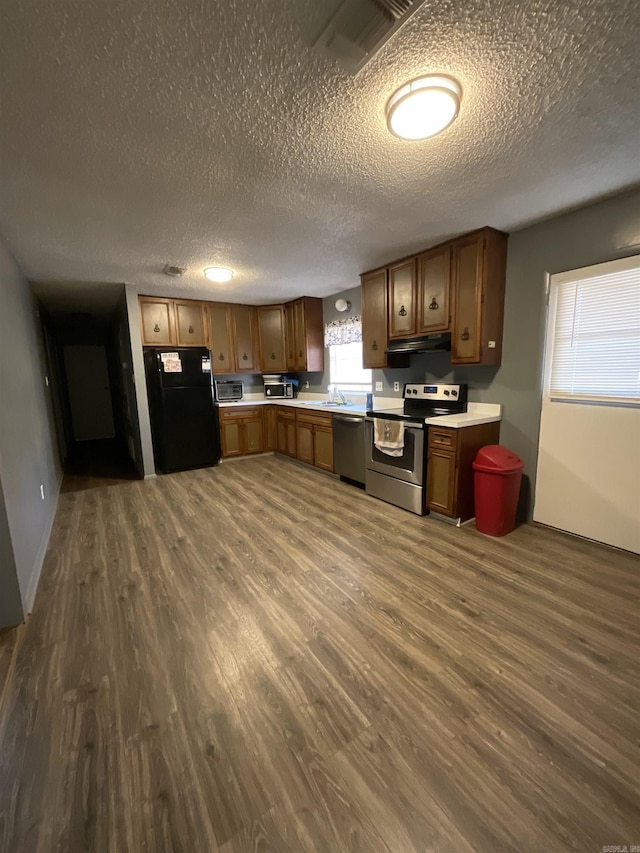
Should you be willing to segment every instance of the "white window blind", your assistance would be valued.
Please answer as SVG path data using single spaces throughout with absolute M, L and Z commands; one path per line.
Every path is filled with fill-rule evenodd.
M 554 321 L 548 393 L 551 399 L 636 404 L 640 403 L 640 257 L 577 271 L 552 278 L 551 308 Z

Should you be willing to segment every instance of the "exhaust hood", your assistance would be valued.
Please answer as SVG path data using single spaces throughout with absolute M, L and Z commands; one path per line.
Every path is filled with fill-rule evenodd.
M 451 350 L 451 333 L 438 333 L 420 337 L 389 341 L 386 353 L 390 354 L 399 353 L 405 353 L 409 354 Z

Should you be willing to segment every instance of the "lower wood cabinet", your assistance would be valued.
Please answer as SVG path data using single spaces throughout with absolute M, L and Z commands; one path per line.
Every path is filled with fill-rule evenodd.
M 275 451 L 277 447 L 277 416 L 278 408 L 274 405 L 263 405 L 264 435 L 265 451 Z
M 500 423 L 495 422 L 456 429 L 429 426 L 428 431 L 427 493 L 427 505 L 429 509 L 445 516 L 465 521 L 474 517 L 474 485 L 472 464 L 479 449 L 484 446 L 499 443 Z
M 331 415 L 318 412 L 302 412 L 298 411 L 296 424 L 297 456 L 299 460 L 331 472 L 333 472 L 333 436 Z
M 265 451 L 264 428 L 264 418 L 261 406 L 255 407 L 232 407 L 219 409 L 222 455 L 225 458 L 263 452 Z
M 294 408 L 276 407 L 276 450 L 280 453 L 296 458 L 296 413 Z

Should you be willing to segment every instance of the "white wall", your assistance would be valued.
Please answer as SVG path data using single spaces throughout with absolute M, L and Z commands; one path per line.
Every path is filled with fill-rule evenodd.
M 5 242 L 0 236 L 0 475 L 19 588 L 25 613 L 31 610 L 56 508 L 62 471 L 56 447 L 51 407 L 45 384 L 40 329 L 29 285 L 9 251 Z M 44 487 L 45 499 L 41 500 L 40 485 Z

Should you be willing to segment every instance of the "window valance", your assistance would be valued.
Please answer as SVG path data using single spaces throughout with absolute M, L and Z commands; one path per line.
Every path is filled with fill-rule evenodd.
M 333 321 L 325 324 L 324 335 L 324 341 L 325 347 L 347 344 L 362 341 L 362 324 L 360 316 L 357 315 L 346 319 Z

